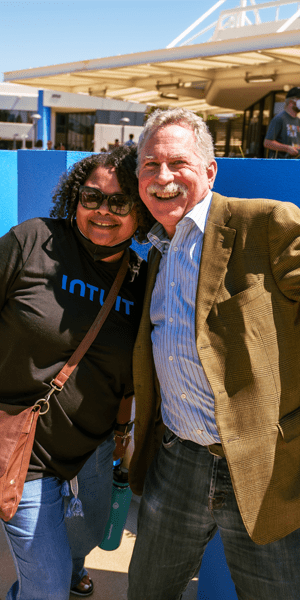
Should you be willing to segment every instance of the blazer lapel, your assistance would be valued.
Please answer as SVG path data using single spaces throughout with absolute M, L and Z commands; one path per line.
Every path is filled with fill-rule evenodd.
M 161 257 L 160 252 L 155 248 L 151 248 L 150 258 L 148 254 L 148 269 L 147 280 L 144 298 L 143 309 L 139 330 L 136 341 L 135 348 L 141 349 L 140 348 L 142 344 L 147 343 L 145 339 L 150 340 L 151 325 L 150 318 L 150 306 L 152 293 L 155 283 Z
M 204 324 L 214 301 L 224 275 L 232 251 L 236 230 L 226 227 L 226 225 L 231 215 L 227 205 L 227 199 L 213 192 L 213 198 L 205 230 L 200 266 L 196 303 L 196 331 L 198 331 Z
M 148 274 L 146 287 L 144 299 L 144 304 L 147 305 L 147 310 L 149 311 L 152 293 L 155 283 L 161 257 L 161 253 L 154 247 L 152 250 L 152 255 L 149 260 L 148 267 Z

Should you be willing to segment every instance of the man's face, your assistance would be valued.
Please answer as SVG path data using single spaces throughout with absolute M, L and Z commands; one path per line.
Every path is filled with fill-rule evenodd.
M 147 141 L 142 151 L 141 156 L 139 176 L 139 191 L 141 198 L 156 220 L 163 225 L 169 237 L 173 237 L 177 223 L 197 204 L 205 197 L 213 185 L 217 169 L 214 159 L 207 169 L 203 168 L 195 145 L 196 141 L 193 130 L 182 125 L 170 124 L 157 130 Z

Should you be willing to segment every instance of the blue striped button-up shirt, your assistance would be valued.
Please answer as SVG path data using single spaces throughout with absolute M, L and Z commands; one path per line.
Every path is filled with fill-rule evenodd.
M 148 236 L 150 241 L 162 254 L 160 265 L 151 301 L 150 316 L 153 325 L 152 340 L 155 365 L 161 388 L 162 404 L 162 415 L 165 425 L 181 438 L 191 440 L 202 445 L 209 445 L 220 441 L 214 415 L 214 396 L 198 356 L 195 337 L 195 303 L 204 231 L 212 195 L 211 192 L 199 203 L 177 224 L 175 236 L 170 240 L 161 224 L 155 224 Z

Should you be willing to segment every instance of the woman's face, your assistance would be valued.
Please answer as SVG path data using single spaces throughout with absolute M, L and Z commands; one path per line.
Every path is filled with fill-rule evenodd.
M 138 225 L 135 206 L 127 216 L 116 215 L 110 212 L 108 206 L 106 199 L 99 208 L 94 210 L 86 209 L 78 202 L 76 213 L 76 218 L 78 227 L 82 234 L 95 244 L 106 246 L 114 246 L 131 237 L 137 229 Z M 96 188 L 105 194 L 109 194 L 122 193 L 114 168 L 106 168 L 99 165 L 90 175 L 85 182 L 84 186 Z

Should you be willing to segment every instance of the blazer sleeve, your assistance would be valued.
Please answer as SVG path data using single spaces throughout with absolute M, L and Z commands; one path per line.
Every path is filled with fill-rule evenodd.
M 272 272 L 277 285 L 283 294 L 292 301 L 300 302 L 300 209 L 295 205 L 290 203 L 280 202 L 274 207 L 270 215 L 268 227 L 268 232 L 271 266 Z

